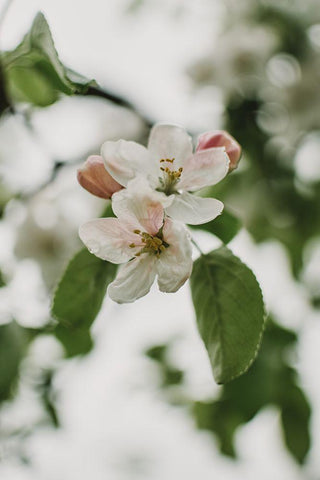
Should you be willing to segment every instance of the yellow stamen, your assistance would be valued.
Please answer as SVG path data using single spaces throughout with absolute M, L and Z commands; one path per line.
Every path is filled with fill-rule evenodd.
M 142 232 L 139 230 L 134 230 L 134 233 L 140 234 L 141 242 L 143 245 L 140 251 L 135 254 L 136 257 L 141 255 L 143 253 L 155 254 L 158 258 L 162 252 L 170 246 L 163 240 L 162 234 L 162 230 L 159 231 L 157 235 L 152 235 L 146 232 Z M 136 243 L 132 243 L 128 246 L 131 248 L 137 247 Z

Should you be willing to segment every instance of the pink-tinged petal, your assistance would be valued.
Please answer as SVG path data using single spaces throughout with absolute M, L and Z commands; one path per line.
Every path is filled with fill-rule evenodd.
M 157 163 L 162 159 L 174 159 L 174 169 L 177 169 L 182 166 L 187 158 L 192 155 L 193 148 L 192 145 L 192 140 L 186 131 L 186 130 L 181 127 L 175 125 L 157 124 L 152 129 L 149 137 L 148 148 L 153 157 L 158 169 L 162 164 Z
M 102 259 L 116 264 L 123 263 L 131 259 L 141 248 L 141 241 L 140 237 L 129 230 L 116 218 L 101 218 L 99 219 L 91 220 L 80 227 L 79 232 L 79 236 L 91 253 Z M 136 247 L 130 247 L 134 243 Z
M 166 213 L 174 219 L 188 224 L 195 225 L 206 223 L 212 220 L 222 213 L 224 206 L 222 202 L 216 199 L 199 197 L 186 192 L 179 195 L 175 195 L 175 198 L 172 204 L 166 208 Z
M 186 281 L 191 275 L 193 263 L 192 260 L 192 250 L 189 235 L 184 225 L 167 218 L 164 225 L 163 232 L 164 239 L 170 246 L 163 252 L 160 255 L 156 265 L 158 276 L 158 281 L 159 289 L 164 292 L 176 292 Z
M 134 229 L 139 229 L 152 235 L 157 234 L 163 224 L 164 214 L 164 206 L 168 205 L 172 202 L 173 196 L 168 198 L 165 194 L 153 190 L 150 186 L 145 178 L 141 177 L 137 177 L 128 184 L 128 188 L 117 193 L 113 197 L 112 207 L 115 215 Z
M 112 300 L 118 303 L 130 303 L 147 294 L 149 291 L 154 281 L 156 274 L 155 264 L 158 257 L 145 254 L 130 261 L 126 264 L 121 266 L 114 281 L 108 286 L 108 294 Z
M 157 172 L 155 172 L 155 166 L 150 157 L 150 155 L 145 147 L 135 142 L 122 140 L 114 142 L 108 141 L 103 144 L 101 150 L 101 154 L 104 160 L 105 167 L 112 177 L 123 186 L 127 186 L 128 182 L 138 174 L 145 176 L 147 178 L 155 179 L 157 176 Z
M 189 157 L 185 163 L 177 188 L 178 190 L 187 191 L 195 191 L 204 187 L 214 185 L 224 178 L 228 172 L 230 160 L 223 147 L 214 148 L 200 151 Z
M 195 151 L 199 151 L 215 147 L 225 147 L 228 156 L 230 160 L 229 171 L 231 171 L 237 168 L 241 155 L 241 146 L 228 132 L 219 130 L 217 131 L 203 133 L 199 138 L 197 147 Z
M 77 177 L 78 181 L 81 186 L 92 194 L 101 198 L 110 199 L 113 194 L 123 188 L 119 183 L 115 181 L 107 171 L 104 165 L 104 162 L 101 156 L 93 155 L 88 157 L 88 158 L 82 167 L 77 170 Z

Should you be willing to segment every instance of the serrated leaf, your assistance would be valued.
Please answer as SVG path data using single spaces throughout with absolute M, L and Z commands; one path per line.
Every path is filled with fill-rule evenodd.
M 116 273 L 117 266 L 108 262 L 99 259 L 84 248 L 78 252 L 70 262 L 59 284 L 55 293 L 51 311 L 52 315 L 59 323 L 56 328 L 56 336 L 63 344 L 69 356 L 86 353 L 91 349 L 92 343 L 89 330 L 101 307 L 106 291 L 108 284 L 113 280 Z
M 245 372 L 254 360 L 260 345 L 264 326 L 264 307 L 262 295 L 259 285 L 252 271 L 225 247 L 221 247 L 207 255 L 203 255 L 195 262 L 191 279 L 192 296 L 197 318 L 198 329 L 207 349 L 214 377 L 217 383 L 225 383 L 237 377 Z
M 240 220 L 228 210 L 224 210 L 222 214 L 215 219 L 205 224 L 197 225 L 191 225 L 192 228 L 206 231 L 218 237 L 224 244 L 228 244 L 237 234 L 241 228 L 242 225 Z
M 25 36 L 20 44 L 12 51 L 4 52 L 2 58 L 8 91 L 10 96 L 17 101 L 22 101 L 31 103 L 38 106 L 46 106 L 55 102 L 61 93 L 68 95 L 79 93 L 83 93 L 92 85 L 96 85 L 96 83 L 85 78 L 66 68 L 61 62 L 56 51 L 49 26 L 43 14 L 39 12 L 33 22 L 31 29 Z

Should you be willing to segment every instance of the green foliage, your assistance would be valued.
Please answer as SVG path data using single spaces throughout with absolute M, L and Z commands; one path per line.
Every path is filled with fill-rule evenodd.
M 219 238 L 224 244 L 228 244 L 237 234 L 241 228 L 242 225 L 240 220 L 234 215 L 229 211 L 225 209 L 222 214 L 215 219 L 205 224 L 197 225 L 192 225 L 191 228 L 203 230 L 213 234 Z
M 42 13 L 38 13 L 34 20 L 31 29 L 25 36 L 20 44 L 12 51 L 4 52 L 2 58 L 8 93 L 15 101 L 27 102 L 39 106 L 44 107 L 53 103 L 59 98 L 60 94 L 71 95 L 78 93 L 84 93 L 90 85 L 95 85 L 95 83 L 84 78 L 65 68 L 58 57 L 47 21 Z
M 252 363 L 257 353 L 261 340 L 264 324 L 264 306 L 261 291 L 257 281 L 251 270 L 236 257 L 224 246 L 207 255 L 203 255 L 195 262 L 191 279 L 192 296 L 197 318 L 197 322 L 200 334 L 207 348 L 215 380 L 219 383 L 225 383 L 244 373 Z
M 24 328 L 20 327 L 16 322 L 11 322 L 11 323 L 0 326 L 0 403 L 10 398 L 14 392 L 14 388 L 17 383 L 20 363 L 23 358 L 29 339 L 27 332 Z
M 210 402 L 196 402 L 193 409 L 194 417 L 199 428 L 211 431 L 218 437 L 220 448 L 223 453 L 230 456 L 236 456 L 234 444 L 234 435 L 237 428 L 251 420 L 260 410 L 268 405 L 276 405 L 280 410 L 284 437 L 287 447 L 298 463 L 303 463 L 310 446 L 309 422 L 310 418 L 310 406 L 303 392 L 297 383 L 296 371 L 288 363 L 287 358 L 289 349 L 293 347 L 296 341 L 296 336 L 293 332 L 284 329 L 269 320 L 264 336 L 260 352 L 253 366 L 245 375 L 222 387 L 219 398 Z
M 68 356 L 87 353 L 92 348 L 92 342 L 89 331 L 92 324 L 101 307 L 102 302 L 105 295 L 108 284 L 113 280 L 116 272 L 116 265 L 104 261 L 91 254 L 88 250 L 84 248 L 78 252 L 70 262 L 58 286 L 54 296 L 52 308 L 52 315 L 59 322 L 55 331 L 57 338 L 61 341 L 64 346 Z

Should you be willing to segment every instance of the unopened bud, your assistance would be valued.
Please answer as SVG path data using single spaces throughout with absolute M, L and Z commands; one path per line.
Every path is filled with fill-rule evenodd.
M 230 134 L 225 131 L 221 131 L 217 130 L 219 131 L 207 132 L 202 134 L 199 138 L 197 147 L 195 151 L 199 151 L 211 148 L 218 147 L 225 147 L 228 156 L 230 160 L 229 168 L 229 172 L 237 168 L 241 155 L 241 146 Z
M 110 199 L 113 194 L 123 188 L 107 171 L 105 168 L 103 158 L 98 155 L 93 155 L 88 157 L 82 168 L 78 169 L 77 174 L 77 179 L 81 186 L 92 194 L 101 198 Z

